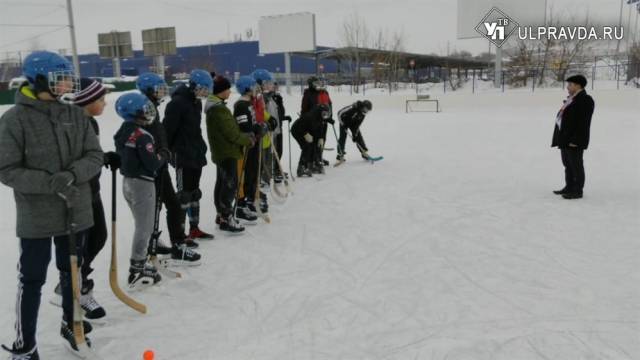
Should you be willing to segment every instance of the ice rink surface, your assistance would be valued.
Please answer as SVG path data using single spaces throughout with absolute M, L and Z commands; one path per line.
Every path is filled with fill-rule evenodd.
M 271 201 L 272 223 L 249 227 L 242 237 L 226 237 L 215 230 L 216 240 L 202 243 L 203 266 L 179 269 L 184 276 L 132 296 L 148 305 L 149 313 L 141 316 L 119 302 L 108 287 L 109 242 L 95 263 L 96 298 L 107 309 L 108 325 L 97 327 L 90 336 L 98 353 L 106 359 L 139 360 L 145 349 L 154 349 L 157 360 L 233 359 L 238 360 L 357 360 L 390 359 L 467 360 L 640 360 L 640 92 L 636 90 L 603 90 L 592 93 L 596 103 L 590 147 L 584 155 L 587 178 L 584 200 L 563 200 L 550 192 L 563 186 L 563 171 L 558 150 L 549 148 L 556 113 L 566 95 L 562 90 L 432 94 L 441 100 L 443 113 L 404 113 L 404 101 L 416 94 L 367 91 L 366 97 L 333 90 L 334 111 L 358 99 L 370 98 L 374 106 L 361 129 L 372 154 L 386 157 L 373 166 L 361 160 L 354 143 L 347 141 L 347 162 L 338 168 L 328 167 L 326 175 L 296 180 L 293 194 L 284 205 Z M 1 185 L 2 214 L 0 228 L 5 241 L 0 257 L 0 341 L 8 345 L 13 341 L 18 245 L 15 235 L 15 210 L 11 190 Z M 61 310 L 49 304 L 58 275 L 52 263 L 41 306 L 38 339 L 42 359 L 70 359 L 59 335 Z M 121 285 L 126 281 L 133 222 L 121 192 L 119 178 L 117 231 Z M 212 200 L 216 169 L 210 163 L 203 172 L 202 229 L 213 232 L 215 211 Z M 120 123 L 112 106 L 118 94 L 109 94 L 107 111 L 100 119 L 103 149 L 114 149 L 112 136 Z M 109 173 L 102 173 L 102 197 L 109 217 L 111 188 Z M 293 116 L 299 111 L 300 95 L 285 97 L 287 112 Z M 332 131 L 328 132 L 328 147 L 336 147 Z M 325 157 L 334 162 L 335 152 L 325 152 Z M 294 172 L 299 151 L 293 148 Z

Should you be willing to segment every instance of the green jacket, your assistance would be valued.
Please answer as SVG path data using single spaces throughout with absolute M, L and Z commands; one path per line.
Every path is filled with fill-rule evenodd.
M 243 147 L 251 145 L 251 142 L 248 136 L 240 131 L 240 129 L 231 111 L 227 107 L 225 102 L 217 96 L 213 95 L 208 98 L 205 109 L 206 113 L 206 117 L 207 131 L 212 161 L 218 163 L 226 159 L 242 159 L 243 155 Z

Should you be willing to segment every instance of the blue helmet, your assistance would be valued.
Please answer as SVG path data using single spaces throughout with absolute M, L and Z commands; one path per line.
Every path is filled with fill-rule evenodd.
M 247 75 L 239 77 L 239 78 L 236 82 L 236 88 L 239 94 L 243 95 L 247 93 L 253 91 L 256 85 L 257 84 L 255 79 L 251 76 L 245 76 Z
M 210 94 L 213 90 L 213 80 L 209 72 L 201 69 L 196 69 L 191 72 L 189 80 L 190 87 L 195 91 L 203 90 L 206 89 Z
M 58 97 L 66 93 L 72 93 L 76 92 L 80 89 L 79 80 L 74 71 L 73 65 L 65 58 L 55 53 L 47 51 L 35 51 L 26 57 L 23 64 L 23 74 L 30 84 L 32 88 L 38 92 L 42 92 L 47 91 Z M 72 86 L 61 86 L 59 83 L 63 81 L 70 81 Z
M 265 69 L 256 69 L 251 75 L 256 81 L 258 84 L 263 85 L 263 82 L 271 82 L 275 81 L 271 73 Z
M 139 75 L 136 81 L 136 85 L 137 89 L 148 97 L 152 96 L 157 100 L 158 100 L 168 95 L 168 88 L 167 84 L 164 79 L 157 74 L 150 72 Z
M 116 112 L 125 122 L 133 122 L 140 121 L 144 125 L 150 124 L 155 120 L 157 112 L 155 107 L 151 101 L 146 96 L 139 92 L 135 91 L 136 92 L 129 92 L 122 95 L 118 98 L 115 104 Z

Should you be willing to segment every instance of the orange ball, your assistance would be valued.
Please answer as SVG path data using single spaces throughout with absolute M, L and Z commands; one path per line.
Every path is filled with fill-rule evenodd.
M 146 350 L 143 354 L 143 360 L 154 360 L 154 351 L 150 350 Z

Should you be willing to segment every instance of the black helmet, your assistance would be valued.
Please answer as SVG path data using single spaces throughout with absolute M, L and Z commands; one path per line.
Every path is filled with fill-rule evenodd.
M 364 112 L 368 112 L 372 110 L 372 104 L 369 100 L 365 100 L 357 103 L 358 109 L 359 111 Z
M 315 87 L 315 83 L 319 81 L 318 77 L 314 76 L 310 76 L 307 81 L 307 83 L 310 88 L 314 88 Z

